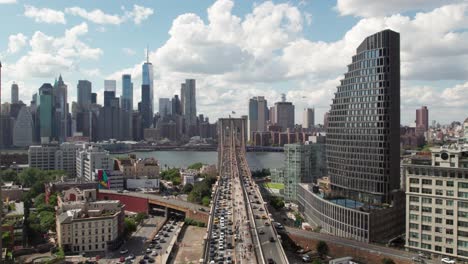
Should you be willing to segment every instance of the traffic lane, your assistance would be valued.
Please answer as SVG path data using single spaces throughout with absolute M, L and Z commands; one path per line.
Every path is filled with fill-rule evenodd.
M 262 212 L 257 210 L 257 215 L 259 215 L 260 219 L 254 219 L 257 227 L 257 234 L 261 229 L 265 234 L 259 234 L 259 237 L 262 248 L 263 253 L 266 258 L 271 258 L 277 261 L 281 259 L 280 251 L 281 243 L 275 235 L 270 219 L 262 219 L 260 215 L 258 214 Z M 270 238 L 274 238 L 274 242 L 270 242 Z M 264 224 L 266 223 L 270 224 L 267 226 Z

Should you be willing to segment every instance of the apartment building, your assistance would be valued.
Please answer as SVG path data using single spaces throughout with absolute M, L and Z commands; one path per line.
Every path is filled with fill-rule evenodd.
M 113 249 L 119 244 L 118 240 L 123 232 L 124 226 L 124 206 L 117 200 L 113 200 L 97 201 L 96 197 L 97 195 L 96 189 L 89 189 L 81 190 L 77 188 L 73 188 L 63 191 L 58 198 L 58 205 L 56 221 L 56 229 L 58 245 L 63 248 L 65 252 L 102 252 L 108 249 Z
M 406 178 L 406 247 L 411 250 L 422 251 L 436 255 L 453 257 L 468 260 L 468 146 L 454 145 L 437 148 L 431 148 L 431 156 L 416 156 L 404 161 L 403 168 Z

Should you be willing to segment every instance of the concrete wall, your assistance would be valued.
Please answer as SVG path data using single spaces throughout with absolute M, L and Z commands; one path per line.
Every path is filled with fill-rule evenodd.
M 369 264 L 374 264 L 381 263 L 382 259 L 387 257 L 392 259 L 396 264 L 411 264 L 412 262 L 408 260 L 399 259 L 395 257 L 389 257 L 385 255 L 377 253 L 371 253 L 365 249 L 360 249 L 338 245 L 330 243 L 327 243 L 329 250 L 329 255 L 335 258 L 350 256 L 359 261 Z M 315 252 L 319 240 L 311 239 L 296 235 L 292 234 L 288 234 L 289 238 L 293 241 L 298 245 L 305 249 L 310 249 Z
M 186 213 L 186 218 L 190 218 L 203 223 L 208 224 L 209 214 L 210 213 L 197 211 L 187 210 Z

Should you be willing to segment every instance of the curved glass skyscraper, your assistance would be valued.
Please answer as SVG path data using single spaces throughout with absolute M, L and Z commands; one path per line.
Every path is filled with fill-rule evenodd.
M 354 199 L 371 204 L 390 203 L 390 191 L 399 188 L 400 178 L 399 171 L 400 83 L 400 38 L 399 33 L 389 30 L 384 30 L 368 37 L 360 44 L 348 67 L 348 71 L 337 88 L 331 107 L 328 120 L 327 135 L 327 163 L 333 195 Z

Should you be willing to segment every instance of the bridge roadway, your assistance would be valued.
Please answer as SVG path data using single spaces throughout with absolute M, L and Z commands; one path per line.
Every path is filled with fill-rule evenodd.
M 226 256 L 230 256 L 235 263 L 274 263 L 289 264 L 281 243 L 280 238 L 275 229 L 274 224 L 262 198 L 258 187 L 253 180 L 245 155 L 245 124 L 243 119 L 219 119 L 218 126 L 219 143 L 218 148 L 218 164 L 220 177 L 215 186 L 207 233 L 207 237 L 205 245 L 204 258 L 204 263 L 217 263 L 221 261 L 228 264 Z M 223 217 L 234 223 L 228 227 L 227 235 L 232 230 L 234 237 L 226 236 L 232 243 L 233 249 L 221 249 L 217 246 L 221 244 L 219 236 L 223 230 L 218 220 Z

